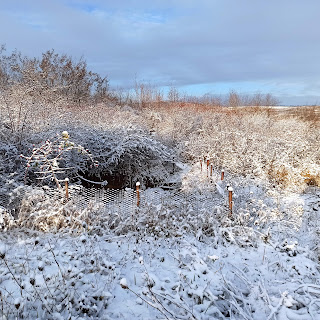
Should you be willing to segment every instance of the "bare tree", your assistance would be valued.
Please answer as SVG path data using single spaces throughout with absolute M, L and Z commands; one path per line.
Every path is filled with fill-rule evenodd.
M 70 57 L 64 54 L 60 55 L 52 49 L 42 54 L 42 58 L 31 58 L 24 56 L 19 51 L 14 51 L 9 55 L 5 55 L 5 46 L 0 46 L 0 113 L 3 118 L 18 141 L 22 139 L 26 129 L 31 126 L 35 128 L 61 112 L 61 108 L 67 104 L 76 104 L 79 106 L 85 103 L 88 104 L 95 102 L 103 101 L 108 98 L 108 79 L 88 70 L 86 62 L 82 59 L 75 61 Z
M 173 86 L 171 86 L 168 93 L 168 100 L 171 102 L 178 102 L 180 97 L 180 96 L 179 92 L 177 88 Z
M 239 95 L 235 90 L 231 90 L 229 93 L 228 97 L 227 104 L 229 107 L 236 107 L 241 106 L 241 99 Z

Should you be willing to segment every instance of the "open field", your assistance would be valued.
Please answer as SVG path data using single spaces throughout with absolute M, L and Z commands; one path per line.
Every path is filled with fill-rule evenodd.
M 0 284 L 1 299 L 0 311 L 4 319 L 24 318 L 29 319 L 248 319 L 317 319 L 320 315 L 319 297 L 320 293 L 319 236 L 319 108 L 230 108 L 176 103 L 140 108 L 133 106 L 109 106 L 105 104 L 90 107 L 61 109 L 60 125 L 34 127 L 25 137 L 20 148 L 2 126 L 1 155 L 1 191 L 3 202 L 1 209 Z M 39 168 L 29 167 L 28 180 L 29 187 L 24 187 L 25 163 L 17 157 L 18 150 L 27 155 L 31 145 L 41 146 L 41 142 L 64 130 L 69 130 L 69 141 L 76 141 L 87 148 L 100 165 L 94 169 L 86 168 L 86 178 L 97 182 L 105 179 L 111 181 L 117 173 L 121 173 L 123 183 L 132 188 L 138 179 L 142 181 L 141 206 L 128 215 L 122 215 L 93 202 L 81 209 L 75 202 L 53 201 L 43 193 L 41 185 L 51 182 L 33 180 Z M 190 202 L 180 206 L 168 200 L 175 191 L 168 191 L 160 204 L 143 201 L 145 185 L 152 183 L 153 188 L 170 181 L 171 169 L 165 163 L 175 164 L 181 194 L 192 194 L 194 199 L 210 199 L 210 206 L 205 206 L 205 200 L 200 200 L 196 211 Z M 61 179 L 68 175 L 71 185 L 81 182 L 76 177 L 84 164 L 70 150 L 72 157 L 66 156 L 63 166 L 69 168 L 56 175 Z M 232 216 L 228 205 L 227 184 L 234 188 Z M 206 159 L 212 164 L 213 175 L 207 178 Z M 220 177 L 222 168 L 225 173 L 224 181 Z M 132 159 L 129 170 L 126 164 Z M 179 172 L 182 163 L 185 169 Z M 200 171 L 200 157 L 203 167 Z
M 109 91 L 106 79 L 88 71 L 83 61 L 78 62 L 49 50 L 40 60 L 21 58 L 17 54 L 2 58 L 1 63 L 7 73 L 0 84 L 0 319 L 268 319 L 270 320 L 320 319 L 320 249 L 319 245 L 320 157 L 320 107 L 279 107 L 271 95 L 258 94 L 242 98 L 233 91 L 226 100 L 216 97 L 198 99 L 182 96 L 173 87 L 166 99 L 157 88 L 138 85 L 133 93 Z

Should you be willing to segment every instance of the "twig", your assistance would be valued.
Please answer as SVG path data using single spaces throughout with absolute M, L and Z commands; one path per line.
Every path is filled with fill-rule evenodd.
M 154 295 L 157 295 L 162 298 L 167 300 L 171 303 L 175 304 L 177 307 L 181 308 L 192 315 L 193 319 L 196 320 L 196 318 L 192 312 L 186 308 L 184 307 L 180 304 L 168 298 L 167 297 L 157 293 L 154 293 L 149 287 L 149 291 Z M 170 294 L 169 296 L 172 298 Z M 162 305 L 161 302 L 160 304 Z M 168 295 L 167 293 L 166 295 Z
M 12 276 L 14 280 L 20 288 L 21 290 L 21 296 L 23 296 L 22 294 L 22 290 L 24 289 L 17 279 L 16 278 L 14 274 L 10 268 L 5 258 L 1 259 L 3 260 L 7 268 Z
M 284 298 L 286 297 L 287 293 L 288 292 L 283 292 L 285 293 L 282 293 L 280 300 L 276 307 L 272 308 L 271 306 L 272 311 L 268 317 L 267 320 L 271 320 L 272 317 L 276 315 L 276 314 L 283 304 Z
M 170 320 L 164 312 L 157 306 L 151 303 L 145 299 L 137 293 L 128 287 L 126 289 L 133 293 L 134 294 L 139 298 L 149 305 L 157 310 L 166 317 L 166 319 Z

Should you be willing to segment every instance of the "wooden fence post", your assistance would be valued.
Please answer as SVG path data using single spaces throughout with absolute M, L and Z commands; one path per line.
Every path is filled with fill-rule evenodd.
M 224 180 L 224 170 L 221 170 L 221 181 Z
M 232 214 L 232 207 L 233 203 L 232 198 L 233 188 L 231 187 L 228 188 L 229 196 L 229 203 L 230 217 Z
M 213 164 L 211 164 L 210 169 L 210 175 L 212 178 L 213 172 Z
M 202 171 L 202 160 L 200 156 L 200 163 L 201 173 Z
M 67 201 L 69 197 L 68 188 L 69 179 L 67 178 L 65 178 L 65 197 Z
M 137 182 L 136 185 L 137 202 L 137 207 L 141 206 L 140 205 L 140 182 Z
M 207 167 L 207 177 L 209 177 L 209 170 L 210 160 L 208 157 L 206 161 Z

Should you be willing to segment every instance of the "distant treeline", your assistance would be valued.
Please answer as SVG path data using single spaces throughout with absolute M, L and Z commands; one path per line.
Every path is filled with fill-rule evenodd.
M 154 103 L 192 103 L 219 106 L 235 107 L 240 106 L 274 106 L 279 104 L 278 99 L 268 93 L 241 94 L 232 89 L 227 95 L 217 95 L 209 93 L 202 96 L 193 96 L 179 90 L 172 85 L 166 93 L 160 88 L 149 83 L 135 81 L 133 88 L 123 89 L 110 89 L 107 77 L 89 70 L 85 59 L 76 60 L 65 54 L 56 53 L 54 49 L 44 52 L 40 58 L 24 56 L 21 52 L 16 50 L 7 55 L 4 44 L 0 48 L 0 92 L 3 103 L 7 104 L 13 101 L 25 100 L 32 104 L 46 103 L 58 105 L 65 104 L 77 104 L 78 106 L 108 101 L 113 105 L 126 105 L 144 107 Z

